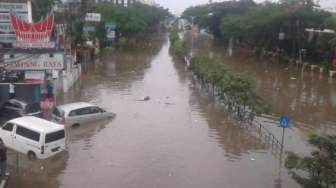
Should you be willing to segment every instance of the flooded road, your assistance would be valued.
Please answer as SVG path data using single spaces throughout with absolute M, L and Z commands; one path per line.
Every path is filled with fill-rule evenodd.
M 101 62 L 97 62 L 73 89 L 66 95 L 58 97 L 58 103 L 78 101 L 85 101 L 94 103 L 117 114 L 116 119 L 83 126 L 70 130 L 67 151 L 62 155 L 46 161 L 26 161 L 24 156 L 11 156 L 10 160 L 12 174 L 8 187 L 38 187 L 105 188 L 113 187 L 122 188 L 222 188 L 224 187 L 237 188 L 249 187 L 253 188 L 288 187 L 294 188 L 299 187 L 288 175 L 286 170 L 281 166 L 279 154 L 253 131 L 240 126 L 205 92 L 198 88 L 190 72 L 185 67 L 184 63 L 174 62 L 169 52 L 169 42 L 167 36 L 160 36 L 155 39 L 151 46 L 144 49 L 129 51 L 123 51 L 105 56 Z M 151 96 L 149 101 L 140 101 L 147 96 Z
M 264 119 L 264 123 L 268 125 L 269 129 L 279 138 L 281 138 L 281 132 L 278 128 L 278 118 L 283 115 L 289 116 L 292 121 L 292 128 L 287 130 L 286 141 L 286 150 L 307 154 L 311 151 L 307 144 L 308 136 L 315 133 L 325 135 L 336 134 L 336 80 L 329 78 L 327 74 L 321 73 L 317 71 L 311 71 L 310 66 L 303 70 L 302 67 L 298 67 L 294 64 L 289 64 L 279 63 L 276 58 L 267 58 L 265 59 L 255 58 L 250 54 L 237 53 L 232 59 L 228 57 L 222 48 L 213 48 L 215 58 L 225 65 L 229 69 L 246 76 L 252 78 L 255 82 L 258 94 L 272 105 L 272 112 L 271 116 Z

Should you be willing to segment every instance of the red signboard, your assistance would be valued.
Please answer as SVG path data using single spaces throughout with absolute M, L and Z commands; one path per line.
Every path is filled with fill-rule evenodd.
M 17 47 L 30 48 L 35 48 L 33 47 L 42 48 L 47 48 L 55 46 L 53 44 L 49 44 L 50 38 L 52 32 L 54 19 L 52 15 L 47 16 L 45 19 L 37 23 L 30 23 L 26 21 L 22 20 L 15 15 L 11 14 L 10 17 L 12 26 L 15 32 L 18 43 L 16 45 Z M 47 43 L 44 46 L 43 43 Z

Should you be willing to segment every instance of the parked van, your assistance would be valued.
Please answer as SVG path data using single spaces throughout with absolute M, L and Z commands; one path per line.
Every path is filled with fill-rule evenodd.
M 5 146 L 18 152 L 22 153 L 27 154 L 29 158 L 36 158 L 43 159 L 48 158 L 64 150 L 65 150 L 65 138 L 66 138 L 64 125 L 57 124 L 46 120 L 31 116 L 22 117 L 10 120 L 3 125 L 0 130 L 0 139 L 4 142 Z
M 109 112 L 95 105 L 89 103 L 83 102 L 76 102 L 78 103 L 73 103 L 61 105 L 54 108 L 52 116 L 53 120 L 53 121 L 71 126 L 78 126 L 87 123 L 115 117 L 116 116 L 113 112 Z

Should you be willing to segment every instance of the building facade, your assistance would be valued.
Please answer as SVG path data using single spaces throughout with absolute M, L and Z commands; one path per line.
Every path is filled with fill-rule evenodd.
M 10 17 L 10 13 L 12 13 L 19 17 L 21 19 L 30 22 L 32 22 L 32 10 L 31 1 L 25 0 L 0 0 L 0 43 L 3 44 L 11 44 L 16 41 L 16 37 L 13 29 L 11 23 Z

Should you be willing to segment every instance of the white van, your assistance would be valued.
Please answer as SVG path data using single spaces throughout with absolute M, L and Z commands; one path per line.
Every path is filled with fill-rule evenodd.
M 27 154 L 29 158 L 36 158 L 43 159 L 48 158 L 64 150 L 66 145 L 65 142 L 65 130 L 64 125 L 57 124 L 46 120 L 31 116 L 27 116 L 13 119 L 5 123 L 0 129 L 0 139 L 4 142 L 5 146 L 18 152 L 22 153 Z

